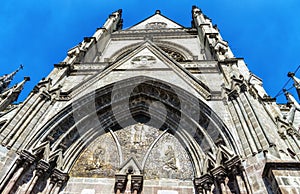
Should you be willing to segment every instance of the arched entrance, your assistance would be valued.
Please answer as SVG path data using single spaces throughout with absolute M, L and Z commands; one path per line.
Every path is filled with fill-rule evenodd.
M 10 182 L 11 188 L 4 191 L 21 191 L 37 193 L 41 192 L 48 193 L 69 192 L 122 193 L 126 192 L 139 193 L 160 193 L 164 192 L 175 193 L 192 193 L 195 187 L 196 192 L 212 191 L 217 192 L 227 191 L 239 192 L 239 184 L 248 184 L 240 167 L 239 153 L 230 132 L 214 112 L 206 104 L 183 89 L 163 81 L 143 76 L 139 76 L 111 84 L 97 90 L 75 101 L 53 118 L 40 131 L 27 146 L 27 151 L 22 152 L 19 162 L 11 172 L 11 177 L 16 182 Z M 31 162 L 26 162 L 29 157 Z M 26 176 L 28 180 L 24 180 Z

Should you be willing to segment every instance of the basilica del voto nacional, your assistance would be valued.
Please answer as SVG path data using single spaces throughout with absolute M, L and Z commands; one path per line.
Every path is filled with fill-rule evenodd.
M 250 72 L 243 59 L 236 58 L 212 21 L 198 7 L 193 6 L 191 10 L 192 23 L 191 27 L 185 27 L 165 16 L 158 10 L 151 16 L 126 29 L 122 28 L 122 10 L 111 13 L 102 27 L 98 28 L 92 36 L 84 37 L 80 44 L 68 50 L 65 60 L 54 65 L 52 72 L 38 83 L 22 103 L 14 103 L 29 77 L 25 77 L 23 81 L 13 86 L 9 84 L 20 69 L 0 77 L 0 188 L 1 194 L 38 194 L 124 194 L 210 194 L 261 194 L 300 193 L 300 106 L 297 101 L 288 91 L 284 91 L 287 99 L 287 104 L 279 104 L 265 92 L 260 78 Z M 292 71 L 289 75 L 300 94 L 300 81 Z

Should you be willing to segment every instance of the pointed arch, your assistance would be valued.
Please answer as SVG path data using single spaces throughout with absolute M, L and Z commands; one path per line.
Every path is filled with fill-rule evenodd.
M 218 145 L 222 145 L 238 154 L 234 140 L 230 132 L 225 125 L 212 109 L 202 101 L 186 91 L 176 86 L 157 79 L 144 76 L 130 78 L 98 89 L 95 92 L 85 96 L 74 102 L 53 118 L 48 124 L 44 126 L 31 142 L 27 145 L 27 149 L 32 149 L 37 146 L 34 142 L 38 142 L 42 143 L 46 141 L 50 142 L 51 151 L 54 152 L 59 149 L 63 151 L 64 155 L 64 161 L 63 168 L 69 172 L 72 165 L 83 149 L 97 137 L 110 131 L 116 131 L 137 122 L 146 123 L 160 130 L 167 130 L 177 138 L 182 144 L 193 161 L 193 165 L 197 176 L 201 174 L 201 160 L 206 153 L 211 153 L 216 154 Z

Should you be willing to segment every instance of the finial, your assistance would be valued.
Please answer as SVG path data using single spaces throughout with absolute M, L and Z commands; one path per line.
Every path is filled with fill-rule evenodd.
M 15 70 L 16 73 L 20 71 L 19 70 L 23 69 L 24 66 L 21 64 L 20 65 L 16 71 Z
M 16 74 L 20 69 L 23 69 L 23 65 L 21 64 L 18 68 L 18 69 L 13 72 L 9 74 L 5 74 L 5 75 L 0 77 L 0 93 L 1 93 L 6 90 L 8 89 L 8 87 Z
M 288 72 L 287 76 L 290 77 L 296 76 L 295 75 L 295 73 L 291 72 Z
M 160 10 L 156 10 L 155 13 L 156 14 L 161 14 L 161 11 Z

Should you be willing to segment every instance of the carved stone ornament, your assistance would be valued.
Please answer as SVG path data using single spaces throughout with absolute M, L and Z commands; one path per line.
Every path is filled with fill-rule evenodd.
M 211 175 L 207 174 L 206 174 L 204 175 L 203 175 L 199 178 L 195 178 L 194 180 L 194 184 L 197 189 L 197 190 L 206 189 L 204 190 L 208 191 L 210 190 L 212 185 L 213 185 L 213 179 Z
M 129 173 L 126 170 L 128 166 L 132 166 L 135 174 L 144 171 L 144 178 L 148 180 L 162 178 L 186 180 L 192 180 L 193 176 L 193 168 L 188 155 L 178 140 L 171 134 L 152 127 L 141 123 L 137 123 L 116 131 L 102 135 L 94 140 L 79 157 L 76 162 L 70 173 L 70 176 L 77 177 L 87 177 L 102 178 L 106 177 L 113 178 L 116 172 L 123 174 Z
M 167 27 L 167 24 L 163 22 L 153 22 L 146 24 L 146 28 L 149 29 L 162 29 Z
M 140 56 L 138 56 L 132 59 L 131 62 L 132 64 L 137 66 L 138 67 L 146 67 L 148 66 L 156 63 L 156 58 L 152 56 L 144 55 Z
M 173 136 L 167 133 L 156 143 L 156 144 L 153 148 L 147 160 L 144 171 L 145 175 L 145 179 L 158 179 L 162 178 L 173 179 L 188 180 L 192 180 L 193 176 L 193 170 L 192 165 L 186 152 L 178 140 Z
M 119 190 L 122 194 L 125 191 L 128 179 L 127 180 L 127 175 L 125 174 L 116 174 L 115 177 L 115 188 L 114 186 L 115 193 Z
M 137 191 L 137 193 L 141 193 L 141 192 L 143 188 L 143 175 L 131 175 L 131 192 L 134 193 L 134 191 Z
M 68 178 L 69 180 L 69 176 L 68 174 L 61 171 L 57 169 L 54 169 L 51 176 L 50 182 L 54 184 L 57 183 L 62 184 L 66 182 L 67 182 Z
M 36 170 L 37 170 L 36 173 L 37 173 L 36 175 L 40 177 L 43 176 L 46 171 L 50 168 L 50 164 L 48 162 L 41 160 L 40 160 L 37 165 Z
M 111 135 L 109 133 L 103 135 L 98 138 L 84 151 L 76 162 L 70 173 L 71 176 L 76 177 L 95 177 L 93 178 L 109 177 L 113 178 L 117 168 L 119 164 L 118 152 L 114 141 Z

